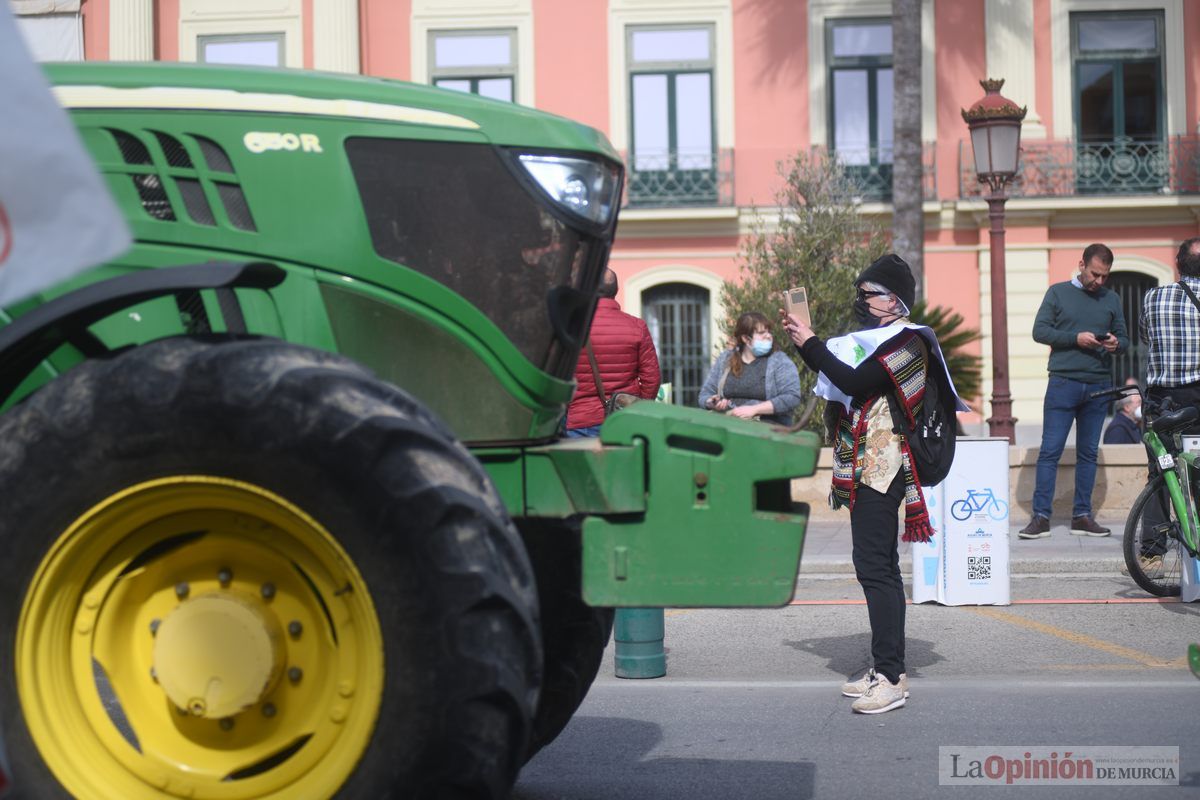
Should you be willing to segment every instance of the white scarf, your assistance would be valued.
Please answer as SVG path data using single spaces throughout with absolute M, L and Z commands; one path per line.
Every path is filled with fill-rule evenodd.
M 858 331 L 829 339 L 825 345 L 838 360 L 852 367 L 856 367 L 875 352 L 882 345 L 907 329 L 912 329 L 921 335 L 932 352 L 936 352 L 939 362 L 944 366 L 945 360 L 935 334 L 929 327 L 909 322 L 901 323 L 897 322 L 883 327 Z M 851 412 L 852 398 L 833 385 L 825 373 L 820 372 L 813 393 L 827 400 L 842 403 L 847 413 Z M 970 407 L 959 397 L 947 370 L 946 378 L 954 394 L 959 411 L 971 411 Z

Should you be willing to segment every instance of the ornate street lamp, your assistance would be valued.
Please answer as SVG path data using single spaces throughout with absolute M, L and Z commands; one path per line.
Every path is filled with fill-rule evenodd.
M 1017 173 L 1021 124 L 1028 110 L 999 95 L 1004 80 L 988 79 L 980 82 L 986 93 L 984 97 L 962 113 L 970 131 L 976 171 L 980 181 L 988 185 L 990 193 L 987 197 L 990 221 L 991 318 L 993 375 L 992 416 L 988 419 L 990 436 L 1007 438 L 1015 444 L 1015 420 L 1012 416 L 1012 402 L 1009 383 L 1006 282 L 1005 277 L 1005 188 Z

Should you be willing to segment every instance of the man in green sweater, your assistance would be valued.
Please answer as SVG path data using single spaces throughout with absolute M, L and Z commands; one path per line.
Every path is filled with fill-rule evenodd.
M 1091 498 L 1095 480 L 1098 444 L 1110 400 L 1093 400 L 1089 395 L 1110 387 L 1111 354 L 1124 351 L 1129 343 L 1123 314 L 1117 295 L 1104 287 L 1113 263 L 1113 252 L 1103 244 L 1091 244 L 1084 250 L 1078 274 L 1069 281 L 1050 285 L 1034 321 L 1033 339 L 1050 346 L 1049 381 L 1044 401 L 1042 441 L 1037 462 L 1032 521 L 1017 534 L 1024 540 L 1050 537 L 1050 520 L 1058 463 L 1073 423 L 1076 427 L 1076 451 L 1075 488 L 1070 533 L 1077 535 L 1106 536 L 1111 533 L 1093 520 Z

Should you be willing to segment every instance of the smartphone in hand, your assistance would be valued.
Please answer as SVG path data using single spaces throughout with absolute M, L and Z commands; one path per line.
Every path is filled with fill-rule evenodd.
M 1098 341 L 1104 341 L 1110 338 L 1111 334 L 1106 332 L 1100 334 L 1096 334 L 1095 337 Z
M 807 326 L 811 327 L 811 321 L 807 297 L 807 291 L 805 287 L 795 287 L 783 292 L 785 309 L 788 313 Z

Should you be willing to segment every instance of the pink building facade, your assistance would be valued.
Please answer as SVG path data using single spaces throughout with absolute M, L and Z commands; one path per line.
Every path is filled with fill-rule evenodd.
M 890 1 L 876 0 L 10 0 L 39 57 L 242 62 L 349 72 L 442 85 L 537 107 L 600 128 L 628 158 L 628 197 L 611 263 L 621 279 L 623 307 L 648 319 L 665 369 L 681 398 L 693 397 L 722 335 L 721 282 L 738 279 L 740 245 L 756 223 L 777 220 L 778 161 L 813 147 L 834 149 L 863 183 L 863 211 L 889 227 L 892 96 Z M 973 401 L 976 424 L 990 413 L 990 284 L 986 205 L 980 200 L 961 110 L 980 98 L 983 77 L 1005 78 L 1004 95 L 1029 108 L 1022 132 L 1023 172 L 1007 208 L 1008 321 L 1011 385 L 1019 436 L 1029 441 L 1040 427 L 1047 349 L 1031 340 L 1032 321 L 1048 284 L 1070 278 L 1087 243 L 1103 241 L 1116 252 L 1112 283 L 1133 326 L 1146 288 L 1176 279 L 1173 258 L 1180 240 L 1200 234 L 1200 3 L 1189 0 L 924 0 L 922 19 L 922 134 L 925 144 L 925 293 L 930 302 L 952 307 L 983 332 L 984 393 Z M 1137 347 L 1114 368 L 1114 379 L 1140 375 L 1144 361 Z

